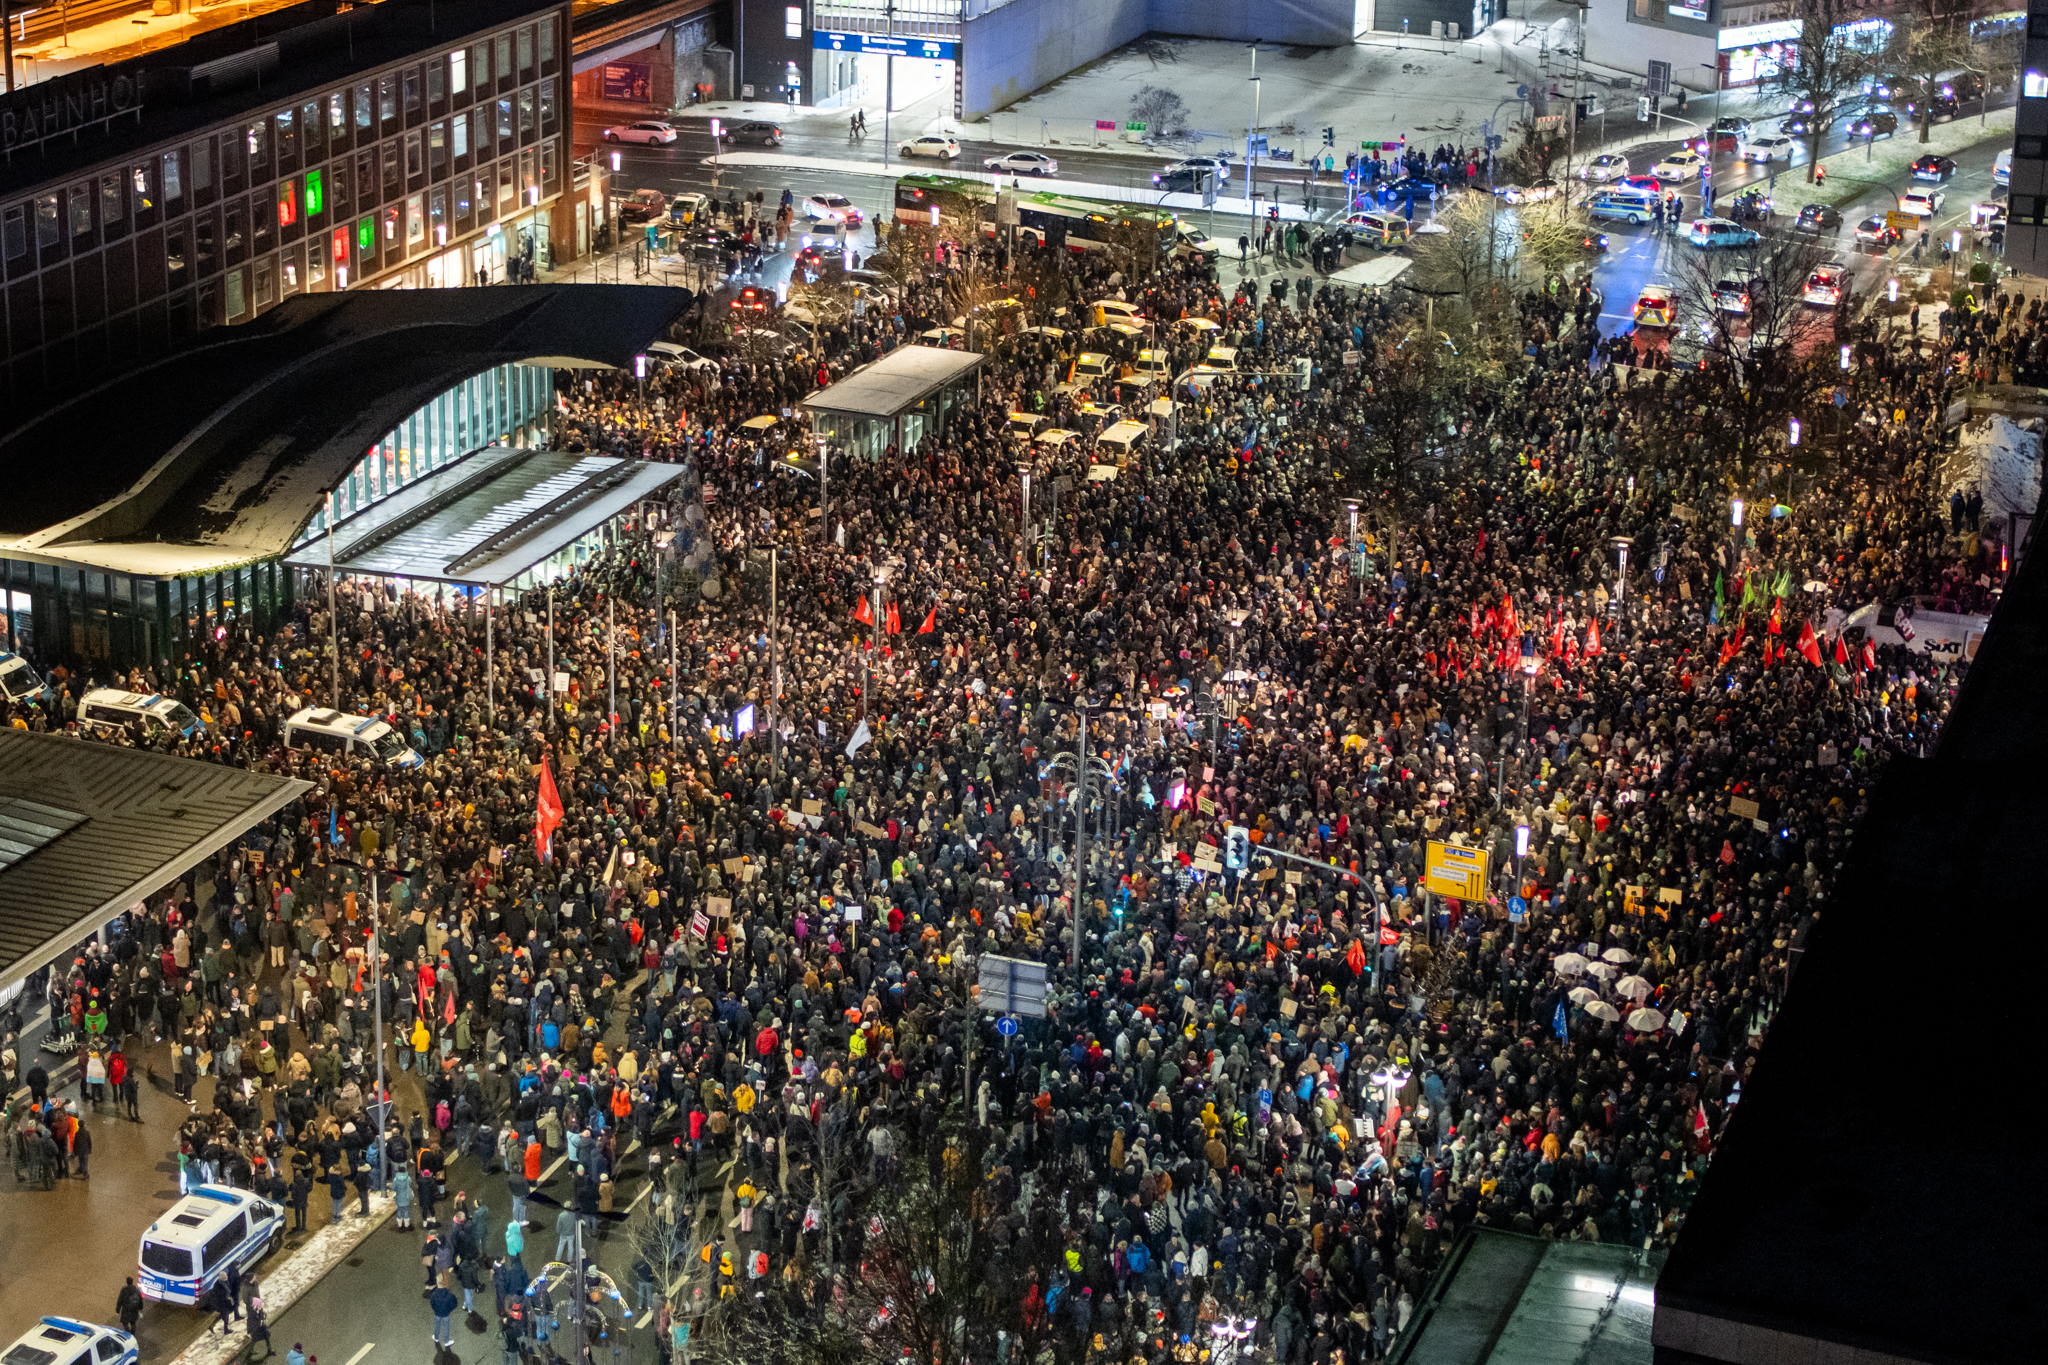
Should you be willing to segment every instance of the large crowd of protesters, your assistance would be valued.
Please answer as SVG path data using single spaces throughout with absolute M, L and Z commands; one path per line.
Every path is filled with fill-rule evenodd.
M 716 559 L 689 575 L 640 527 L 493 623 L 494 686 L 476 600 L 358 580 L 299 596 L 293 620 L 266 635 L 232 627 L 192 656 L 116 678 L 67 675 L 57 704 L 15 710 L 13 724 L 66 726 L 84 689 L 109 683 L 178 695 L 207 727 L 173 751 L 308 778 L 314 792 L 216 863 L 205 915 L 182 884 L 47 982 L 52 1006 L 111 1044 L 169 1042 L 179 1096 L 216 1077 L 182 1144 L 199 1175 L 267 1186 L 299 1210 L 325 1181 L 336 1220 L 389 1157 L 456 1287 L 522 1287 L 529 1257 L 472 1218 L 438 1231 L 439 1172 L 466 1153 L 511 1173 L 515 1243 L 539 1172 L 570 1156 L 566 1209 L 609 1212 L 617 1142 L 633 1134 L 675 1153 L 668 1189 L 746 1180 L 747 1217 L 719 1230 L 736 1276 L 801 1282 L 827 1313 L 860 1254 L 859 1198 L 814 1207 L 799 1183 L 827 1132 L 859 1136 L 869 1182 L 966 1127 L 982 1135 L 989 1215 L 1053 1229 L 1068 1250 L 1032 1276 L 1033 1309 L 1063 1363 L 1131 1328 L 1157 1357 L 1224 1317 L 1256 1318 L 1255 1350 L 1283 1363 L 1379 1358 L 1459 1232 L 1474 1225 L 1639 1248 L 1671 1243 L 1887 756 L 1928 746 L 1966 668 L 1841 630 L 1845 611 L 1922 593 L 1984 611 L 2000 583 L 1997 546 L 1934 485 L 1939 422 L 1976 349 L 1870 368 L 1839 441 L 1770 514 L 1730 535 L 1728 497 L 1749 478 L 1716 449 L 1725 384 L 1681 369 L 1622 383 L 1566 300 L 1529 301 L 1524 353 L 1494 375 L 1459 380 L 1402 514 L 1338 478 L 1372 419 L 1373 350 L 1414 327 L 1394 296 L 1321 285 L 1262 298 L 1186 261 L 1131 280 L 1100 258 L 988 256 L 974 267 L 1140 305 L 1181 373 L 1220 339 L 1256 374 L 1217 376 L 1111 479 L 1090 481 L 1084 441 L 1042 453 L 1029 540 L 1020 526 L 1012 409 L 1081 426 L 1056 338 L 990 335 L 981 396 L 915 449 L 834 462 L 829 503 L 778 455 L 810 445 L 798 424 L 746 429 L 917 334 L 958 290 L 943 274 L 793 350 L 697 371 L 563 381 L 556 444 L 692 465 Z M 282 747 L 285 716 L 325 702 L 392 719 L 427 763 L 391 771 Z M 1006 1046 L 967 1004 L 967 965 L 987 953 L 1047 963 L 1050 1010 Z M 370 870 L 379 872 L 385 1018 L 424 1104 L 377 1131 L 370 1037 Z M 1424 894 L 1432 841 L 1489 851 L 1493 883 L 1481 901 Z M 1077 754 L 1091 765 L 1088 865 L 1073 867 Z M 1370 566 L 1353 557 L 1345 495 L 1367 500 Z M 1251 867 L 1219 870 L 1232 826 L 1247 830 Z M 542 786 L 559 793 L 560 825 L 536 840 Z M 545 691 L 548 621 L 567 692 Z M 328 640 L 340 640 L 340 698 L 330 698 Z M 1612 542 L 1633 538 L 1624 595 Z

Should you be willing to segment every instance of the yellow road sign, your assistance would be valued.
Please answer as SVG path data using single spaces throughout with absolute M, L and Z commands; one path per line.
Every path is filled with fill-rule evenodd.
M 1427 846 L 1425 886 L 1436 894 L 1467 900 L 1484 899 L 1489 860 L 1488 851 L 1439 841 L 1429 841 Z
M 1919 215 L 1893 210 L 1886 213 L 1887 226 L 1891 229 L 1903 233 L 1918 232 L 1923 225 Z

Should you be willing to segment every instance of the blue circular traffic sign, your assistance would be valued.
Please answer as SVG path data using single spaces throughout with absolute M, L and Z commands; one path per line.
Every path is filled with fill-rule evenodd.
M 1508 898 L 1508 910 L 1511 921 L 1519 922 L 1526 917 L 1528 910 L 1528 902 L 1519 895 Z
M 995 1028 L 999 1035 L 1009 1037 L 1016 1035 L 1019 1031 L 1019 1021 L 1015 1016 L 1004 1015 L 997 1018 L 995 1022 Z

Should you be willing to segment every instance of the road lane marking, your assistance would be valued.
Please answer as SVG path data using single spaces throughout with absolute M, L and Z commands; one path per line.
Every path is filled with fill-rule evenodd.
M 376 1342 L 365 1343 L 344 1365 L 358 1365 L 368 1353 L 374 1349 Z

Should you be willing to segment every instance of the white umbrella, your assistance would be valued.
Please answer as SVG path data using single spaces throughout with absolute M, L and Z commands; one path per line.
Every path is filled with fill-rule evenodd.
M 1646 1007 L 1635 1010 L 1628 1016 L 1627 1021 L 1630 1028 L 1646 1033 L 1655 1032 L 1665 1025 L 1665 1016 L 1659 1011 Z
M 1585 971 L 1588 965 L 1584 957 L 1576 953 L 1568 953 L 1557 956 L 1553 963 L 1553 971 L 1559 975 L 1576 975 Z
M 1645 1000 L 1652 990 L 1651 984 L 1644 978 L 1634 975 L 1627 975 L 1616 982 L 1614 988 L 1617 994 L 1638 1001 Z
M 1616 1007 L 1604 1001 L 1596 1000 L 1584 1006 L 1584 1013 L 1607 1022 L 1615 1022 L 1620 1016 Z
M 1634 960 L 1634 955 L 1624 948 L 1617 946 L 1607 949 L 1599 955 L 1604 961 L 1618 965 L 1628 963 Z
M 1604 981 L 1612 979 L 1619 970 L 1612 965 L 1604 962 L 1595 962 L 1587 965 L 1586 972 Z
M 1568 996 L 1574 1004 L 1584 1005 L 1599 998 L 1599 993 L 1590 987 L 1580 986 L 1568 991 Z

